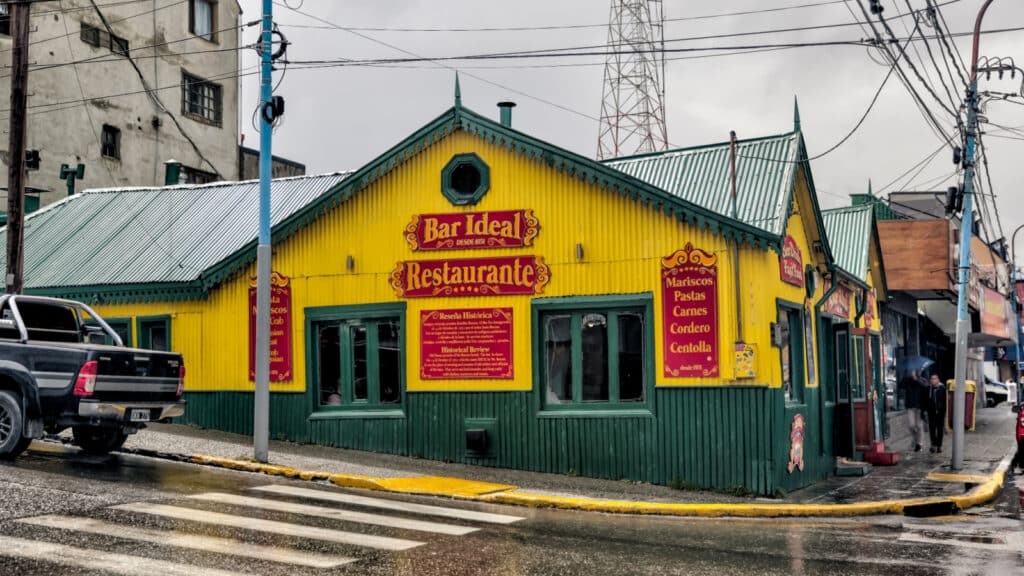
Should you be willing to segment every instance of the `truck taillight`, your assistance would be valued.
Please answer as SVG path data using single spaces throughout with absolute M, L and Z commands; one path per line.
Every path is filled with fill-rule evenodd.
M 176 395 L 179 399 L 182 395 L 184 390 L 184 383 L 186 371 L 184 364 L 181 364 L 179 370 L 179 376 L 177 388 Z
M 94 360 L 84 363 L 79 372 L 74 387 L 73 394 L 76 396 L 88 397 L 93 395 L 98 371 L 98 362 Z

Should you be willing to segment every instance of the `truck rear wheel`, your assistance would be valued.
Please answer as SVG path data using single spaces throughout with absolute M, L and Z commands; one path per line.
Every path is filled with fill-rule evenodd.
M 74 443 L 80 447 L 85 453 L 99 455 L 107 453 L 121 448 L 127 438 L 127 434 L 123 430 L 119 428 L 79 427 L 73 427 Z
M 23 437 L 24 421 L 19 397 L 7 390 L 0 390 L 0 459 L 14 459 L 25 450 L 32 439 Z

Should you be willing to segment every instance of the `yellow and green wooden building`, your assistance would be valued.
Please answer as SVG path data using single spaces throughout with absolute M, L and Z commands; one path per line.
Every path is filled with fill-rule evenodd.
M 739 487 L 765 495 L 802 487 L 831 474 L 835 459 L 834 398 L 820 390 L 834 384 L 835 326 L 863 321 L 839 317 L 823 309 L 843 285 L 847 310 L 863 310 L 865 285 L 837 267 L 819 208 L 799 122 L 787 133 L 599 163 L 540 140 L 462 106 L 457 96 L 455 105 L 355 172 L 275 180 L 272 187 L 273 261 L 271 434 L 275 438 L 488 466 L 726 489 Z M 253 408 L 251 361 L 257 182 L 89 191 L 48 207 L 28 218 L 26 236 L 26 291 L 78 299 L 91 303 L 138 347 L 172 347 L 186 358 L 187 423 L 245 434 L 251 432 Z

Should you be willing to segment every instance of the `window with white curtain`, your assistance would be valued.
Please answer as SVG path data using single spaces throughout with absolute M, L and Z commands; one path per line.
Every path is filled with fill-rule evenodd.
M 190 0 L 190 30 L 192 34 L 210 41 L 215 41 L 215 22 L 216 6 L 217 2 L 214 0 Z

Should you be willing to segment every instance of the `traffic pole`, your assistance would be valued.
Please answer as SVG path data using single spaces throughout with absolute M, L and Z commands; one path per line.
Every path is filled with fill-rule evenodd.
M 272 98 L 272 54 L 273 0 L 263 0 L 261 44 L 260 143 L 259 168 L 260 181 L 259 196 L 259 232 L 257 250 L 257 301 L 256 328 L 254 422 L 253 427 L 254 456 L 257 461 L 264 463 L 268 461 L 269 427 L 270 288 L 271 266 L 270 204 L 271 184 L 272 125 L 265 112 Z
M 955 360 L 955 384 L 953 414 L 952 457 L 951 466 L 955 471 L 963 468 L 965 432 L 965 411 L 968 337 L 971 327 L 968 310 L 970 270 L 970 253 L 973 230 L 973 181 L 975 173 L 975 142 L 977 134 L 977 79 L 980 26 L 985 13 L 993 0 L 986 0 L 977 15 L 973 37 L 971 63 L 971 75 L 965 101 L 967 112 L 966 139 L 964 161 L 963 213 L 961 220 L 960 249 Z

